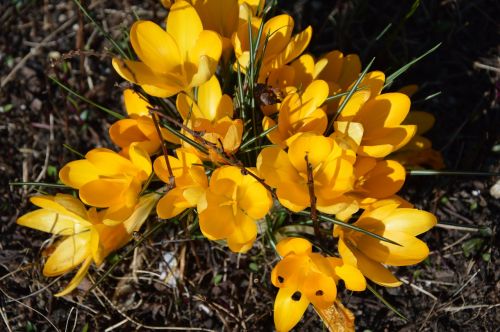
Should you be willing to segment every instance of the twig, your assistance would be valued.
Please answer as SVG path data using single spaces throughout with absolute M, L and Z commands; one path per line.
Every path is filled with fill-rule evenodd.
M 153 120 L 156 131 L 161 144 L 162 150 L 169 174 L 169 189 L 171 189 L 175 188 L 175 179 L 170 163 L 168 156 L 167 148 L 161 132 L 156 114 L 158 113 L 156 112 L 151 112 L 151 116 Z
M 315 195 L 314 188 L 314 182 L 312 166 L 309 162 L 307 153 L 304 158 L 306 163 L 307 171 L 307 183 L 309 191 L 310 201 L 310 217 L 313 223 L 314 231 L 317 238 L 321 241 L 322 235 L 320 231 L 320 227 L 317 212 L 316 203 L 317 199 Z

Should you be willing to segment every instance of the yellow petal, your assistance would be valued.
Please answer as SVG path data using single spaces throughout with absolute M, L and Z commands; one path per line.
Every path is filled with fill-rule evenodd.
M 120 202 L 121 198 L 130 187 L 130 182 L 122 179 L 111 179 L 101 179 L 90 181 L 80 188 L 80 197 L 82 201 L 89 205 L 102 208 L 109 207 Z
M 302 103 L 305 104 L 310 102 L 316 108 L 322 105 L 328 96 L 329 90 L 328 84 L 322 80 L 316 80 L 307 86 L 307 87 L 301 97 Z
M 128 115 L 135 114 L 141 116 L 149 116 L 151 105 L 146 101 L 144 97 L 141 96 L 132 89 L 125 89 L 123 93 L 125 108 Z
M 339 85 L 345 90 L 357 79 L 361 71 L 361 63 L 358 55 L 354 54 L 350 54 L 343 58 L 342 72 L 338 81 Z
M 133 142 L 139 142 L 147 140 L 147 137 L 142 133 L 137 125 L 137 121 L 132 119 L 123 119 L 115 122 L 109 129 L 109 134 L 112 141 L 118 146 L 122 148 L 126 148 Z
M 208 239 L 217 240 L 226 238 L 234 232 L 235 225 L 234 224 L 234 215 L 231 206 L 222 204 L 227 203 L 227 198 L 214 194 L 207 190 L 206 197 L 206 201 L 207 207 L 199 215 L 200 228 L 202 232 Z
M 401 246 L 394 245 L 386 242 L 382 242 L 371 237 L 365 236 L 363 240 L 358 243 L 358 248 L 368 257 L 375 261 L 390 265 L 399 266 L 413 265 L 418 263 L 425 259 L 429 255 L 429 250 L 426 244 L 422 241 L 411 235 L 401 232 L 385 230 L 381 235 L 394 241 L 400 244 Z
M 301 54 L 308 46 L 312 36 L 312 27 L 308 26 L 306 29 L 292 37 L 284 50 L 274 59 L 270 65 L 271 68 L 278 68 L 288 63 L 293 60 Z
M 55 250 L 48 259 L 45 264 L 43 271 L 44 276 L 48 276 L 49 277 L 61 275 L 73 269 L 84 261 L 90 254 L 90 240 L 91 236 L 89 231 L 71 236 L 60 242 Z
M 137 21 L 132 26 L 130 34 L 130 40 L 135 52 L 138 56 L 152 71 L 166 74 L 172 72 L 181 72 L 181 67 L 182 61 L 178 46 L 176 42 L 169 33 L 165 32 L 160 26 L 150 21 Z M 171 13 L 169 17 L 173 15 Z
M 188 53 L 194 46 L 200 34 L 203 30 L 202 23 L 196 11 L 188 2 L 181 0 L 175 2 L 171 7 L 169 14 L 167 18 L 166 27 L 167 32 L 173 37 L 179 49 L 181 56 L 181 58 L 186 59 Z
M 276 249 L 279 255 L 283 257 L 287 256 L 289 253 L 293 253 L 297 255 L 308 254 L 312 252 L 312 244 L 307 240 L 303 238 L 290 237 L 283 239 L 276 245 Z
M 23 226 L 58 235 L 72 235 L 87 230 L 91 223 L 84 221 L 83 223 L 81 219 L 76 219 L 75 217 L 44 209 L 39 209 L 34 211 L 33 211 L 26 214 L 17 219 L 16 223 Z
M 358 269 L 362 272 L 365 277 L 382 286 L 387 287 L 397 287 L 401 285 L 401 282 L 385 267 L 381 263 L 374 261 L 366 256 L 358 250 L 356 250 L 355 253 L 357 261 L 357 265 Z
M 301 288 L 308 299 L 315 307 L 323 309 L 329 307 L 335 300 L 337 294 L 337 290 L 336 285 L 334 279 L 322 273 L 313 272 L 308 274 Z
M 151 69 L 141 62 L 128 60 L 122 60 L 117 58 L 113 58 L 112 63 L 113 67 L 121 77 L 130 82 L 141 85 L 145 91 L 150 95 L 162 98 L 166 98 L 176 94 L 185 86 L 184 81 L 179 74 L 171 73 L 164 76 L 157 76 Z
M 399 126 L 408 114 L 410 107 L 410 100 L 406 95 L 399 93 L 387 93 L 378 96 L 368 101 L 357 114 L 354 121 L 362 123 L 366 133 L 372 132 L 382 128 Z
M 87 160 L 77 160 L 68 163 L 61 169 L 59 173 L 59 177 L 63 183 L 69 186 L 77 189 L 89 182 L 95 180 L 99 178 L 99 171 L 92 163 Z
M 323 136 L 310 134 L 304 134 L 293 141 L 289 148 L 288 155 L 291 163 L 295 169 L 307 175 L 307 164 L 305 158 L 307 157 L 309 163 L 313 169 L 326 159 L 333 149 L 334 144 L 332 139 Z
M 420 111 L 411 111 L 405 119 L 403 124 L 412 124 L 417 125 L 417 130 L 416 135 L 420 135 L 426 132 L 432 128 L 435 122 L 435 117 L 431 113 Z
M 159 201 L 157 205 L 157 213 L 160 218 L 165 219 L 169 219 L 174 217 L 178 215 L 191 206 L 191 204 L 183 197 L 183 188 L 174 188 L 166 193 Z
M 295 80 L 295 86 L 303 86 L 307 87 L 311 83 L 315 77 L 314 76 L 315 65 L 314 58 L 308 54 L 304 54 L 290 64 L 291 68 L 293 68 L 294 72 Z
M 383 72 L 379 71 L 374 71 L 367 73 L 361 82 L 359 87 L 363 89 L 369 89 L 371 98 L 378 96 L 381 92 L 383 88 L 385 81 L 385 75 Z
M 235 224 L 234 231 L 228 236 L 227 240 L 229 248 L 233 251 L 238 252 L 243 249 L 239 246 L 242 244 L 246 244 L 250 242 L 254 243 L 257 233 L 257 227 L 255 221 L 243 212 L 239 211 L 236 216 L 235 220 Z M 248 249 L 248 246 L 245 246 L 244 249 Z
M 406 175 L 406 171 L 404 167 L 396 161 L 390 160 L 385 160 L 377 163 L 375 166 L 365 177 L 364 183 L 362 185 L 362 189 L 366 191 L 366 195 L 379 199 L 391 196 L 400 190 L 404 183 Z
M 306 296 L 295 289 L 291 288 L 280 288 L 276 297 L 274 305 L 274 321 L 277 332 L 285 332 L 290 330 L 299 322 L 308 306 L 310 303 Z
M 280 52 L 286 47 L 290 40 L 292 34 L 294 23 L 293 19 L 291 16 L 284 14 L 275 16 L 270 19 L 264 24 L 263 31 L 263 37 L 269 36 L 268 43 L 266 49 L 266 56 L 276 55 Z
M 276 193 L 281 204 L 285 207 L 294 212 L 298 212 L 303 210 L 310 205 L 310 200 L 308 188 L 305 183 L 287 182 L 281 182 L 278 187 Z
M 356 267 L 349 265 L 345 264 L 335 268 L 335 272 L 340 278 L 344 280 L 344 283 L 347 289 L 355 291 L 362 291 L 366 289 L 366 281 L 362 273 Z
M 436 217 L 432 214 L 426 211 L 407 208 L 398 208 L 383 219 L 383 222 L 387 231 L 396 232 L 403 232 L 409 235 L 416 236 L 427 231 L 436 225 L 437 221 Z
M 351 97 L 347 102 L 347 103 L 340 114 L 338 118 L 339 121 L 354 121 L 355 117 L 360 111 L 363 106 L 370 97 L 370 92 L 366 90 L 362 90 L 354 93 Z M 341 102 L 346 98 L 347 97 L 342 97 Z
M 111 150 L 103 148 L 98 148 L 90 151 L 85 155 L 86 159 L 95 166 L 98 170 L 100 175 L 109 176 L 111 177 L 120 174 L 125 174 L 131 171 L 135 171 L 134 165 L 126 158 Z
M 416 132 L 416 127 L 412 125 L 406 125 L 393 128 L 384 128 L 376 132 L 376 138 L 367 139 L 363 139 L 362 145 L 357 151 L 359 155 L 377 158 L 382 158 L 404 146 L 409 142 Z
M 138 179 L 143 181 L 147 179 L 147 177 L 151 174 L 152 170 L 152 164 L 148 153 L 141 148 L 138 144 L 134 143 L 129 147 L 129 156 L 131 161 L 135 167 L 143 172 L 143 174 L 137 175 Z
M 222 97 L 222 93 L 219 82 L 216 76 L 212 76 L 212 78 L 205 83 L 199 86 L 198 91 L 198 100 L 197 104 L 201 111 L 204 118 L 212 121 L 220 119 L 217 115 L 220 100 Z
M 330 52 L 323 56 L 321 60 L 326 60 L 326 64 L 318 77 L 325 80 L 333 82 L 338 82 L 342 71 L 342 67 L 344 60 L 343 54 L 339 50 L 335 50 Z
M 278 147 L 269 147 L 262 149 L 258 157 L 256 165 L 260 175 L 265 179 L 266 183 L 273 187 L 277 187 L 282 182 L 288 180 L 293 182 L 301 179 L 297 172 L 289 160 L 287 153 Z
M 272 205 L 272 199 L 270 193 L 260 182 L 254 181 L 243 188 L 240 189 L 238 193 L 239 198 L 238 201 L 238 206 L 249 216 L 255 220 L 257 220 L 264 217 L 270 209 Z
M 189 52 L 189 60 L 191 64 L 197 65 L 202 59 L 202 57 L 206 57 L 206 60 L 209 65 L 209 71 L 214 73 L 218 62 L 221 56 L 222 50 L 222 40 L 219 34 L 213 31 L 203 30 L 200 34 L 193 48 Z M 208 81 L 209 77 L 202 83 Z
M 59 297 L 65 296 L 66 295 L 73 291 L 81 282 L 87 273 L 89 268 L 92 261 L 92 257 L 87 257 L 75 275 L 65 289 L 58 293 L 54 294 L 54 296 Z

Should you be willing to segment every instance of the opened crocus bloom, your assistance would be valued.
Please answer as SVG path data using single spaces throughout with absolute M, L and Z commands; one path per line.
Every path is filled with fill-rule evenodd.
M 168 155 L 170 166 L 169 170 L 164 156 L 158 157 L 154 163 L 154 170 L 156 175 L 163 181 L 169 185 L 172 179 L 175 183 L 175 187 L 169 189 L 165 195 L 159 201 L 157 207 L 157 211 L 159 218 L 168 219 L 178 215 L 186 209 L 191 207 L 195 207 L 208 186 L 208 182 L 202 162 L 197 155 L 188 150 L 180 148 L 176 150 L 177 158 Z
M 283 148 L 286 148 L 288 144 L 287 140 L 294 135 L 298 133 L 308 132 L 322 135 L 326 129 L 328 122 L 327 115 L 321 106 L 328 96 L 328 86 L 326 82 L 318 80 L 312 82 L 301 94 L 294 92 L 285 97 L 279 108 L 277 128 L 271 131 L 268 136 L 271 142 L 278 145 Z M 271 117 L 266 116 L 263 120 L 263 130 L 269 130 L 277 124 Z
M 354 172 L 356 179 L 354 186 L 354 191 L 349 194 L 355 197 L 362 208 L 377 201 L 378 200 L 388 198 L 396 194 L 402 187 L 405 181 L 406 172 L 403 166 L 396 161 L 392 160 L 377 160 L 373 158 L 365 157 L 358 157 L 354 165 Z
M 131 89 L 126 89 L 123 94 L 124 98 L 125 108 L 129 118 L 116 121 L 110 128 L 109 132 L 111 140 L 122 149 L 121 154 L 127 157 L 129 148 L 131 144 L 135 143 L 149 154 L 153 154 L 159 150 L 161 146 L 161 142 L 150 114 L 152 106 L 142 97 Z M 179 144 L 180 140 L 164 128 L 160 128 L 161 134 L 164 139 L 175 144 Z
M 63 239 L 55 244 L 55 248 L 46 262 L 43 271 L 44 275 L 50 277 L 62 275 L 80 266 L 78 271 L 65 289 L 54 296 L 63 296 L 69 293 L 78 286 L 86 274 L 93 261 L 97 266 L 101 264 L 107 255 L 123 246 L 131 240 L 133 232 L 138 231 L 148 216 L 159 196 L 153 193 L 142 197 L 138 203 L 130 217 L 123 222 L 113 226 L 104 225 L 99 218 L 95 208 L 87 210 L 82 202 L 70 195 L 60 194 L 53 196 L 36 196 L 31 198 L 31 202 L 41 208 L 21 216 L 16 222 L 21 225 L 63 237 Z
M 289 331 L 298 323 L 310 302 L 318 309 L 322 310 L 332 306 L 336 298 L 337 292 L 336 285 L 341 278 L 347 289 L 355 291 L 363 291 L 366 287 L 366 280 L 356 267 L 346 264 L 339 258 L 323 256 L 319 253 L 313 253 L 311 242 L 301 238 L 287 238 L 280 241 L 276 248 L 282 259 L 273 269 L 271 275 L 271 280 L 274 286 L 279 287 L 274 306 L 274 320 L 277 331 Z
M 346 153 L 332 138 L 306 133 L 298 135 L 291 144 L 287 152 L 278 147 L 272 147 L 264 148 L 257 159 L 257 166 L 259 173 L 270 186 L 277 188 L 276 193 L 281 204 L 292 211 L 297 212 L 310 206 L 310 180 L 312 177 L 312 185 L 317 199 L 316 206 L 319 211 L 330 214 L 351 214 L 357 211 L 357 204 L 351 199 L 342 195 L 352 189 L 354 184 L 353 165 L 355 157 L 353 152 Z
M 232 154 L 236 152 L 241 143 L 243 128 L 243 123 L 241 119 L 232 120 L 233 114 L 233 103 L 231 97 L 222 93 L 218 79 L 214 75 L 209 81 L 201 85 L 198 90 L 198 97 L 196 102 L 189 96 L 185 94 L 179 94 L 177 98 L 177 108 L 183 119 L 185 124 L 191 129 L 200 133 L 202 139 L 212 144 L 208 147 L 210 159 L 217 162 L 221 162 L 215 150 L 222 151 L 227 154 Z M 184 147 L 191 150 L 205 160 L 208 157 L 187 143 L 183 142 Z M 188 137 L 196 139 L 189 134 L 185 132 Z
M 192 88 L 196 87 L 209 80 L 215 71 L 222 51 L 222 42 L 220 36 L 215 32 L 203 29 L 202 23 L 195 9 L 187 1 L 176 1 L 171 7 L 166 24 L 166 31 L 151 21 L 137 21 L 132 27 L 130 34 L 130 41 L 137 55 L 141 61 L 136 61 L 114 58 L 113 67 L 123 78 L 142 87 L 148 94 L 158 97 L 170 97 L 181 91 L 191 92 Z
M 380 285 L 388 287 L 397 287 L 402 283 L 387 269 L 386 265 L 401 266 L 414 265 L 425 259 L 429 253 L 427 245 L 415 236 L 425 232 L 432 228 L 437 222 L 436 217 L 429 212 L 408 208 L 399 208 L 399 204 L 386 204 L 374 209 L 365 211 L 354 225 L 398 243 L 398 245 L 379 240 L 366 234 L 338 226 L 334 227 L 334 235 L 340 237 L 338 246 L 340 255 L 345 262 L 355 266 L 369 279 Z
M 312 29 L 310 26 L 301 32 L 292 37 L 294 22 L 293 18 L 288 15 L 284 14 L 273 17 L 264 23 L 259 45 L 257 45 L 257 54 L 256 59 L 263 57 L 259 77 L 259 82 L 264 82 L 268 74 L 271 69 L 279 68 L 295 59 L 305 50 L 309 43 L 312 35 Z M 242 71 L 245 72 L 250 63 L 250 51 L 249 28 L 248 17 L 242 17 L 241 13 L 242 20 L 237 30 L 233 35 L 232 40 L 237 60 Z M 257 17 L 250 17 L 251 22 L 252 38 L 257 39 L 259 29 L 262 23 L 262 19 Z M 269 37 L 265 51 L 262 49 L 268 36 Z M 249 11 L 248 16 L 252 15 Z
M 229 247 L 233 252 L 246 252 L 252 247 L 257 235 L 257 221 L 263 218 L 268 212 L 272 205 L 271 195 L 261 183 L 249 174 L 243 175 L 240 168 L 233 166 L 224 166 L 215 170 L 211 176 L 209 188 L 198 204 L 199 221 L 202 233 L 210 240 L 219 240 L 226 239 Z M 247 170 L 250 172 L 255 170 Z
M 409 97 L 401 93 L 390 93 L 380 94 L 384 83 L 385 77 L 383 73 L 375 71 L 367 74 L 361 82 L 359 87 L 363 90 L 354 93 L 338 117 L 338 122 L 357 123 L 362 124 L 363 134 L 357 153 L 362 156 L 367 156 L 377 158 L 382 158 L 406 145 L 416 133 L 416 126 L 402 124 L 409 112 L 411 103 Z
M 69 162 L 60 170 L 59 175 L 62 182 L 71 187 L 79 190 L 80 199 L 87 205 L 106 209 L 99 212 L 106 223 L 112 224 L 127 219 L 133 211 L 142 188 L 142 183 L 146 181 L 152 172 L 152 167 L 149 155 L 134 143 L 129 147 L 129 159 L 111 150 L 103 148 L 94 149 L 85 154 L 85 159 Z

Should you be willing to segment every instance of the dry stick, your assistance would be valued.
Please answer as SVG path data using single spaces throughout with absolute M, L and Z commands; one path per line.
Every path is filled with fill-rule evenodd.
M 169 189 L 171 189 L 175 187 L 175 179 L 170 163 L 166 146 L 162 136 L 157 117 L 156 116 L 157 112 L 152 112 L 151 114 L 158 137 L 159 138 L 165 160 L 169 174 Z
M 307 153 L 304 158 L 307 165 L 307 179 L 308 179 L 307 183 L 309 191 L 310 201 L 310 209 L 311 207 L 310 216 L 313 224 L 315 236 L 321 241 L 322 235 L 320 231 L 316 205 L 317 198 L 316 198 L 314 190 L 314 183 L 312 166 L 309 162 Z
M 24 56 L 22 60 L 18 63 L 14 67 L 6 77 L 0 84 L 0 89 L 4 87 L 14 76 L 17 71 L 22 68 L 29 59 L 34 56 L 37 51 L 49 41 L 59 33 L 69 27 L 75 20 L 75 16 L 67 21 L 54 31 L 46 37 L 35 47 L 30 49 L 30 51 Z

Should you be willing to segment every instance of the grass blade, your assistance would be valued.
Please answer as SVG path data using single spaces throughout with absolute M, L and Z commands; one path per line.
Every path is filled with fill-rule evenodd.
M 245 142 L 240 146 L 240 150 L 241 150 L 248 146 L 255 141 L 265 136 L 272 131 L 278 127 L 278 125 L 275 125 L 270 128 L 264 131 L 260 134 L 259 135 L 252 138 Z
M 383 297 L 377 290 L 367 283 L 367 289 L 373 294 L 385 305 L 398 316 L 405 321 L 408 321 L 408 319 L 391 304 L 386 300 Z
M 73 0 L 78 7 L 82 12 L 91 22 L 96 28 L 113 46 L 120 54 L 123 58 L 129 59 L 129 58 L 125 52 L 107 32 L 99 25 L 89 13 L 82 5 L 79 0 Z
M 9 185 L 16 186 L 35 186 L 46 187 L 55 188 L 74 189 L 64 184 L 56 184 L 37 182 L 10 182 Z
M 51 80 L 67 92 L 72 95 L 87 103 L 88 104 L 93 106 L 105 112 L 119 120 L 124 118 L 124 116 L 107 108 L 96 103 L 92 101 L 72 90 L 56 79 L 55 77 L 49 76 L 50 81 Z
M 335 120 L 345 107 L 352 96 L 357 90 L 359 85 L 372 65 L 375 59 L 376 58 L 372 58 L 372 59 L 361 74 L 351 89 L 348 93 L 346 97 L 342 102 L 339 107 L 336 113 L 330 122 L 327 128 L 326 132 L 328 133 L 332 128 Z
M 413 176 L 437 176 L 441 175 L 450 176 L 500 176 L 500 173 L 494 172 L 467 171 L 451 171 L 429 170 L 407 170 L 407 174 Z
M 438 44 L 430 49 L 426 52 L 420 56 L 414 59 L 397 70 L 393 73 L 387 77 L 386 82 L 384 86 L 384 88 L 390 86 L 397 77 L 398 77 L 405 72 L 413 65 L 419 61 L 439 48 L 442 43 L 438 43 Z
M 396 242 L 379 235 L 353 225 L 324 215 L 318 214 L 318 218 L 323 221 L 330 222 L 337 225 L 342 227 L 351 229 L 355 231 L 360 232 L 364 234 L 372 237 L 384 242 L 387 242 L 398 246 L 402 246 Z M 300 212 L 296 213 L 300 215 L 309 217 L 310 213 L 306 211 L 302 211 Z

